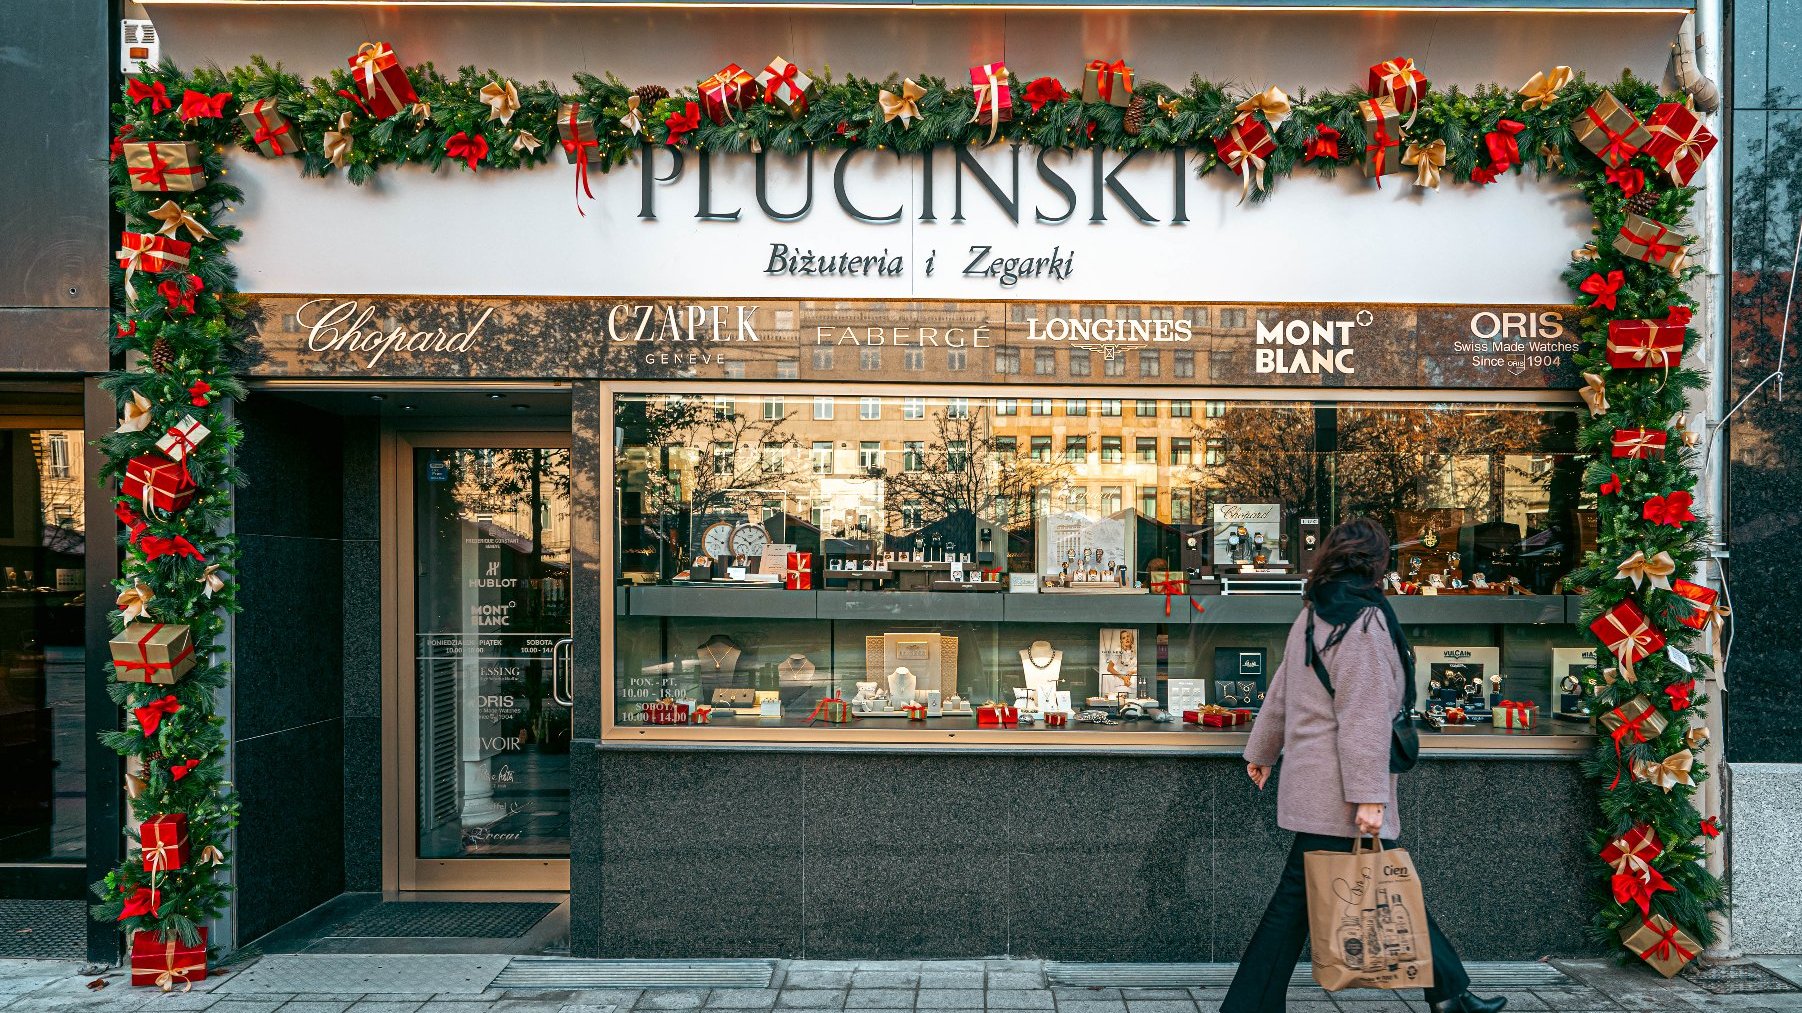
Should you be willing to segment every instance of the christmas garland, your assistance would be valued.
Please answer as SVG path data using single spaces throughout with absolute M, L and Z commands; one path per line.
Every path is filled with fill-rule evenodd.
M 1697 471 L 1683 408 L 1704 377 L 1680 362 L 1698 338 L 1690 327 L 1681 223 L 1695 197 L 1687 183 L 1714 141 L 1684 108 L 1630 75 L 1604 88 L 1559 66 L 1517 88 L 1434 91 L 1410 60 L 1372 66 L 1369 87 L 1291 96 L 1276 88 L 1245 95 L 1195 77 L 1183 90 L 1140 79 L 1120 61 L 1090 63 L 1079 95 L 1051 76 L 1018 83 L 1000 63 L 971 68 L 971 86 L 952 87 L 938 78 L 820 81 L 779 59 L 754 76 L 733 65 L 679 93 L 582 74 L 571 92 L 464 67 L 451 79 L 427 65 L 405 68 L 384 44 L 367 43 L 331 76 L 307 82 L 259 59 L 229 72 L 158 67 L 130 80 L 116 111 L 111 182 L 127 228 L 116 273 L 117 343 L 131 367 L 106 379 L 125 414 L 119 432 L 103 439 L 126 533 L 114 656 L 124 662 L 113 695 L 135 717 L 104 740 L 134 764 L 133 815 L 186 819 L 181 846 L 146 824 L 144 847 L 97 886 L 96 917 L 121 920 L 164 987 L 194 976 L 191 952 L 225 897 L 217 872 L 237 812 L 217 764 L 223 742 L 211 700 L 227 679 L 215 656 L 225 615 L 235 610 L 229 488 L 239 480 L 228 453 L 239 437 L 225 407 L 243 392 L 226 370 L 237 337 L 228 214 L 241 195 L 223 180 L 227 145 L 298 160 L 308 176 L 341 171 L 360 185 L 388 164 L 485 171 L 539 166 L 560 147 L 584 193 L 590 169 L 606 172 L 656 144 L 729 153 L 847 148 L 916 152 L 947 144 L 1192 151 L 1197 173 L 1234 172 L 1246 198 L 1263 201 L 1291 173 L 1349 168 L 1435 190 L 1449 180 L 1482 185 L 1526 169 L 1567 178 L 1592 205 L 1597 239 L 1563 272 L 1584 309 L 1574 323 L 1591 414 L 1578 443 L 1597 455 L 1584 477 L 1598 504 L 1598 545 L 1574 575 L 1605 659 L 1586 690 L 1606 729 L 1585 768 L 1603 787 L 1596 835 L 1597 935 L 1672 974 L 1714 937 L 1708 915 L 1722 906 L 1721 884 L 1704 868 L 1705 840 L 1720 831 L 1693 808 L 1701 745 L 1698 631 L 1725 616 L 1707 589 L 1678 579 L 1700 561 L 1707 526 L 1690 511 Z M 172 685 L 146 684 L 144 620 L 186 627 L 195 666 Z M 191 482 L 192 503 L 160 501 Z

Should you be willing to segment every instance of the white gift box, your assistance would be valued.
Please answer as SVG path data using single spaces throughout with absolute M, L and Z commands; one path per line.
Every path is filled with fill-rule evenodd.
M 181 420 L 167 431 L 157 442 L 157 447 L 173 460 L 178 461 L 184 460 L 188 453 L 196 447 L 210 435 L 210 431 L 191 416 L 183 416 Z

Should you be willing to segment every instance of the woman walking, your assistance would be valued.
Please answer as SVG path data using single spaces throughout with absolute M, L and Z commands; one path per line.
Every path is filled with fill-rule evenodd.
M 1308 930 L 1303 856 L 1310 851 L 1350 851 L 1359 835 L 1379 835 L 1390 848 L 1400 831 L 1395 776 L 1389 770 L 1393 718 L 1403 703 L 1404 687 L 1414 679 L 1412 652 L 1380 584 L 1391 551 L 1387 534 L 1375 521 L 1357 516 L 1330 532 L 1305 590 L 1306 607 L 1289 632 L 1281 664 L 1273 676 L 1244 754 L 1250 779 L 1262 790 L 1280 756 L 1283 768 L 1278 791 L 1278 826 L 1296 833 L 1279 885 L 1247 947 L 1221 1013 L 1279 1013 Z M 1468 993 L 1469 979 L 1453 947 L 1428 916 L 1434 983 L 1425 996 L 1435 1013 L 1493 1013 L 1504 1007 L 1506 998 L 1480 999 Z M 1310 635 L 1335 691 L 1330 695 L 1310 666 L 1304 639 Z

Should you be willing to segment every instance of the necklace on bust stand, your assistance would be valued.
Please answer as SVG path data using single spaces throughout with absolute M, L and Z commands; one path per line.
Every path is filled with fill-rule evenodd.
M 736 669 L 736 659 L 742 651 L 731 639 L 722 635 L 716 635 L 698 647 L 696 651 L 698 657 L 711 663 L 713 672 L 718 672 Z

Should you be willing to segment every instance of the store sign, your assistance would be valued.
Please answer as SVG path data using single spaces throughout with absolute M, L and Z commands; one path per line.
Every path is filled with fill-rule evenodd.
M 1567 323 L 1570 307 L 1352 304 L 956 302 L 798 300 L 473 299 L 254 296 L 257 329 L 247 348 L 246 372 L 261 376 L 639 378 L 1080 384 L 1230 387 L 1540 389 L 1574 387 L 1577 342 Z

